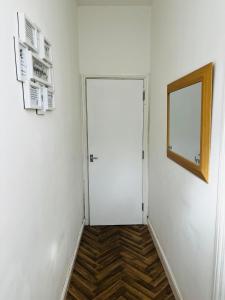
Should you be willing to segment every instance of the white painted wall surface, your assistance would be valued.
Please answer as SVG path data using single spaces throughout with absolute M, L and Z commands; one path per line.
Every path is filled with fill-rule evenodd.
M 152 9 L 152 60 L 150 130 L 150 189 L 149 212 L 150 220 L 157 234 L 176 279 L 184 300 L 207 300 L 211 299 L 213 280 L 214 256 L 214 238 L 217 198 L 218 164 L 221 128 L 221 116 L 223 97 L 225 45 L 225 20 L 224 16 L 225 4 L 224 0 L 192 0 L 188 1 L 172 0 L 155 0 Z M 212 139 L 210 171 L 209 185 L 197 177 L 166 157 L 166 90 L 167 84 L 211 61 L 215 63 L 214 95 L 213 104 Z
M 0 152 L 0 286 L 0 299 L 16 300 L 59 300 L 61 295 L 67 271 L 72 258 L 81 224 L 83 215 L 82 194 L 82 176 L 80 118 L 80 108 L 78 70 L 77 47 L 77 18 L 75 0 L 45 0 L 33 1 L 27 0 L 0 1 L 0 29 L 1 49 L 0 98 L 1 103 L 0 116 L 0 135 L 1 139 Z M 18 10 L 27 14 L 34 22 L 38 24 L 53 44 L 53 50 L 56 99 L 56 110 L 43 116 L 38 116 L 33 112 L 25 111 L 23 108 L 21 84 L 16 81 L 13 45 L 13 36 L 16 32 L 16 14 Z
M 149 73 L 150 67 L 150 17 L 151 11 L 150 6 L 79 6 L 79 43 L 80 65 L 80 70 L 82 74 L 101 75 L 144 75 Z

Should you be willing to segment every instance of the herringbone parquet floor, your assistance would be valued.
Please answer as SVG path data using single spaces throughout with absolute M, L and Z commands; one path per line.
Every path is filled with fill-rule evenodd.
M 133 226 L 93 226 L 95 227 L 86 226 L 84 232 L 68 291 L 67 300 L 87 300 L 91 299 L 98 300 L 133 300 L 146 299 L 153 300 L 175 300 L 151 238 L 147 226 L 141 225 L 135 225 Z

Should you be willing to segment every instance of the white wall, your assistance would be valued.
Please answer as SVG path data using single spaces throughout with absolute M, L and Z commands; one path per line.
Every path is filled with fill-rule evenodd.
M 80 69 L 82 74 L 101 75 L 144 75 L 149 73 L 150 67 L 150 12 L 151 14 L 150 6 L 79 6 L 79 41 Z
M 83 211 L 82 198 L 82 175 L 80 121 L 80 110 L 77 47 L 77 23 L 76 6 L 74 0 L 42 0 L 36 1 L 24 0 L 2 1 L 0 5 L 1 72 L 0 77 L 1 104 L 0 115 L 0 135 L 1 139 L 0 152 L 0 276 L 0 299 L 16 300 L 56 300 L 60 299 L 66 275 L 75 247 L 82 220 Z M 53 45 L 53 49 L 56 97 L 56 110 L 43 116 L 38 116 L 33 112 L 25 111 L 23 108 L 21 84 L 16 81 L 16 77 L 13 46 L 13 36 L 16 32 L 16 14 L 18 10 L 27 14 L 46 34 Z
M 150 189 L 149 212 L 150 220 L 157 234 L 176 279 L 184 300 L 210 300 L 212 291 L 214 255 L 214 239 L 217 197 L 218 167 L 221 121 L 221 116 L 223 97 L 225 45 L 225 36 L 224 32 L 225 24 L 224 14 L 225 4 L 224 0 L 191 0 L 187 1 L 183 0 L 155 0 L 152 9 L 152 62 L 150 134 Z M 166 157 L 166 90 L 167 84 L 211 61 L 215 63 L 214 97 L 213 104 L 212 139 L 210 171 L 209 185 L 204 182 Z

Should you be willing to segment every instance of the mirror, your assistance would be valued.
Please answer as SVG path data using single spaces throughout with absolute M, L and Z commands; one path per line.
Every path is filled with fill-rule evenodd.
M 202 83 L 197 83 L 193 85 L 179 90 L 170 94 L 170 148 L 175 152 L 193 162 L 199 164 L 200 148 L 200 138 L 201 116 L 201 93 Z
M 212 75 L 213 65 L 209 64 L 168 85 L 167 90 L 168 101 L 167 112 L 168 121 L 167 128 L 167 156 L 182 166 L 206 181 L 208 181 L 208 174 L 209 158 L 211 119 L 212 85 Z

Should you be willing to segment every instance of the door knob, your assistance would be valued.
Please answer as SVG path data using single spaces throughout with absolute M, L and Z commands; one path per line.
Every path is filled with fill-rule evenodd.
M 93 161 L 98 159 L 98 157 L 94 157 L 93 154 L 90 154 L 90 162 L 95 162 Z

